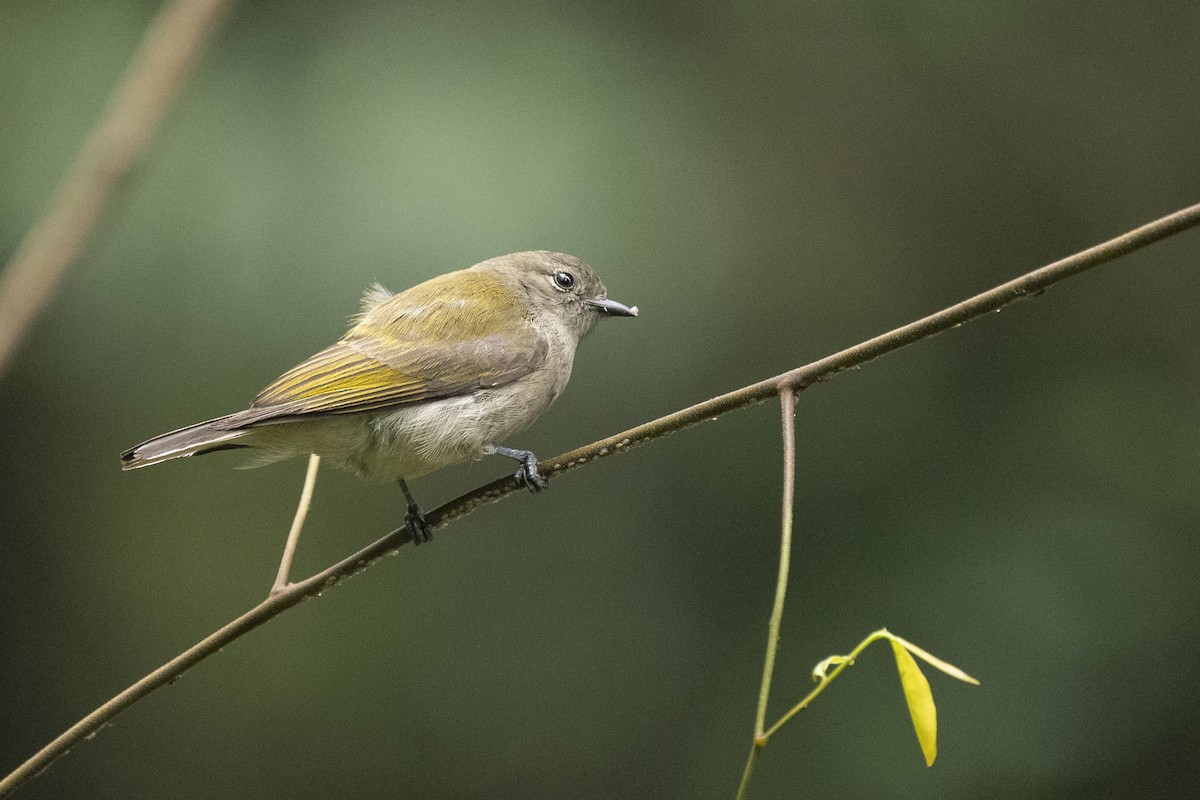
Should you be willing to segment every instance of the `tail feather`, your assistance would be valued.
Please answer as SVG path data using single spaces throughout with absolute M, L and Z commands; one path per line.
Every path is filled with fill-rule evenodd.
M 120 457 L 122 470 L 136 469 L 169 460 L 221 450 L 239 448 L 248 446 L 234 441 L 250 433 L 248 429 L 230 430 L 220 426 L 231 418 L 226 416 L 189 426 L 157 436 L 123 452 Z

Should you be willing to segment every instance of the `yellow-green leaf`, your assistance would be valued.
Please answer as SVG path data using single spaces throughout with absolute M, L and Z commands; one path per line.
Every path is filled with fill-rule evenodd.
M 891 643 L 896 661 L 902 686 L 918 740 L 923 753 L 927 766 L 932 766 L 936 758 L 936 710 L 929 684 L 916 662 L 905 647 L 893 639 Z

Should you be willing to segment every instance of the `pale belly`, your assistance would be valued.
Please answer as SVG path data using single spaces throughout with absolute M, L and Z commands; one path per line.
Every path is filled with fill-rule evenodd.
M 251 467 L 315 452 L 332 465 L 370 480 L 383 481 L 414 478 L 449 465 L 484 456 L 490 448 L 524 428 L 541 414 L 562 389 L 558 386 L 532 386 L 524 382 L 519 390 L 514 383 L 469 395 L 375 411 L 328 416 L 255 428 L 244 440 L 259 452 Z

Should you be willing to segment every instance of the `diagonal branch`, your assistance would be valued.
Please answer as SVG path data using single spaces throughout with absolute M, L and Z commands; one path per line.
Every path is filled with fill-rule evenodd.
M 1024 275 L 929 316 L 802 367 L 719 396 L 542 462 L 539 469 L 546 478 L 572 470 L 596 459 L 617 453 L 789 390 L 797 392 L 816 382 L 1040 292 L 1059 281 L 1200 224 L 1200 204 L 1180 210 L 1108 241 Z M 176 678 L 192 666 L 291 607 L 335 585 L 412 540 L 407 528 L 399 528 L 323 571 L 283 589 L 140 680 L 80 720 L 0 782 L 0 797 L 6 796 L 133 703 Z M 496 501 L 522 488 L 510 475 L 465 494 L 426 514 L 431 528 L 441 528 L 483 504 Z
M 44 217 L 24 237 L 0 278 L 0 374 L 5 368 L 26 331 L 57 288 L 67 270 L 80 258 L 85 248 L 130 183 L 130 178 L 144 159 L 162 121 L 212 32 L 231 5 L 233 0 L 170 0 L 153 19 L 107 107 L 106 113 L 86 139 Z

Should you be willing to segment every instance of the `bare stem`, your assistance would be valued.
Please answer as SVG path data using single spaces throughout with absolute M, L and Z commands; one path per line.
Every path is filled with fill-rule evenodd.
M 301 531 L 304 525 L 311 503 L 321 456 L 311 453 L 308 463 L 301 495 L 283 552 L 277 576 L 270 592 L 271 595 L 277 594 L 290 584 L 290 574 Z
M 144 159 L 169 108 L 214 29 L 232 4 L 231 0 L 173 0 L 162 7 L 146 31 L 100 121 L 90 133 L 58 189 L 47 213 L 24 237 L 0 279 L 0 374 L 4 370 L 23 336 L 56 289 L 68 268 L 80 258 L 88 243 L 129 185 L 131 176 Z
M 788 388 L 798 391 L 814 383 L 1039 292 L 1064 279 L 1200 224 L 1200 205 L 1192 206 L 1161 218 L 1118 237 L 1030 273 L 929 316 L 815 362 L 681 410 L 540 463 L 544 478 L 575 469 L 595 459 L 612 455 L 754 403 Z M 411 540 L 407 528 L 398 528 L 347 558 L 309 578 L 284 588 L 136 683 L 89 714 L 0 781 L 0 797 L 4 797 L 130 705 L 175 678 L 206 657 L 289 608 L 359 572 Z M 496 501 L 522 488 L 511 475 L 464 494 L 427 514 L 431 528 L 440 528 L 484 504 Z M 769 737 L 779 724 L 763 734 Z
M 744 800 L 757 755 L 767 743 L 768 738 L 765 734 L 765 722 L 772 678 L 777 652 L 790 568 L 792 541 L 795 471 L 795 437 L 794 432 L 795 394 L 791 388 L 785 387 L 780 391 L 782 436 L 783 440 L 783 490 L 780 556 L 774 603 L 771 616 L 752 744 L 737 795 L 737 800 Z
M 789 387 L 780 391 L 782 419 L 783 457 L 783 489 L 780 555 L 778 573 L 773 608 L 769 623 L 769 632 L 755 725 L 755 739 L 761 739 L 764 732 L 769 693 L 780 633 L 787 588 L 791 557 L 795 469 L 795 445 L 794 438 L 795 394 Z

